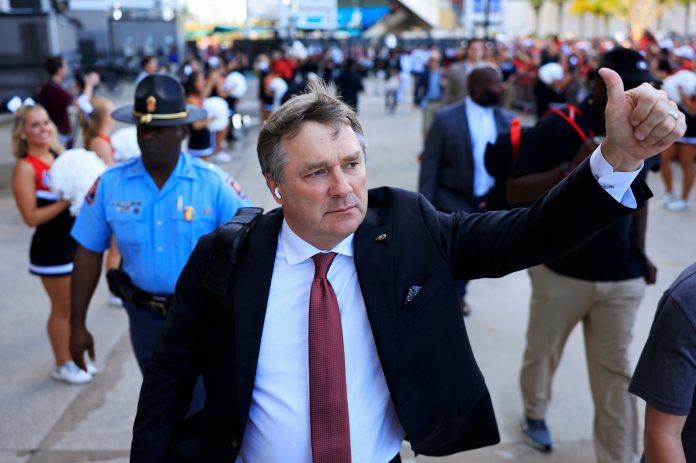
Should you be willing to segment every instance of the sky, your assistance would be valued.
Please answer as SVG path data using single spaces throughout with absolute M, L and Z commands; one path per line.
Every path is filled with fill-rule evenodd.
M 189 9 L 200 21 L 205 23 L 220 22 L 243 22 L 246 16 L 246 0 L 229 0 L 225 1 L 213 0 L 188 0 L 187 3 Z

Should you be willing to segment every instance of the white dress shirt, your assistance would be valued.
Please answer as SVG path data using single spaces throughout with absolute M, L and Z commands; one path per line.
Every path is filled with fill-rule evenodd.
M 321 251 L 304 241 L 283 221 L 279 237 L 262 336 L 251 406 L 241 450 L 236 463 L 280 462 L 289 463 L 308 463 L 312 462 L 309 404 L 308 326 L 309 295 L 314 274 L 313 255 Z M 353 233 L 331 250 L 337 253 L 327 275 L 337 297 L 342 323 L 351 442 L 352 461 L 364 463 L 387 463 L 398 453 L 405 434 L 393 407 L 377 352 L 356 272 L 353 255 Z M 590 157 L 591 170 L 600 185 L 613 197 L 627 207 L 636 207 L 636 201 L 629 187 L 639 172 L 615 172 L 598 148 Z
M 468 95 L 465 99 L 465 107 L 471 141 L 474 171 L 473 180 L 473 192 L 476 197 L 482 197 L 495 185 L 495 179 L 488 172 L 485 167 L 485 152 L 488 143 L 495 143 L 498 135 L 493 108 L 489 107 L 484 107 L 474 102 Z
M 314 263 L 311 257 L 320 251 L 297 236 L 284 221 L 280 232 L 263 331 L 250 411 L 238 463 L 278 462 L 291 463 L 312 463 L 310 424 L 308 348 L 308 313 L 311 284 L 314 276 Z M 379 359 L 358 280 L 353 257 L 353 234 L 331 250 L 338 253 L 326 275 L 337 296 L 343 332 L 352 462 L 387 463 L 398 453 L 405 434 L 394 410 Z

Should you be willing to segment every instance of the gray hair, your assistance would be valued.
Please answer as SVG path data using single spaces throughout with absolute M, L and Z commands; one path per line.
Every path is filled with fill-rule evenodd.
M 366 152 L 367 144 L 361 125 L 354 110 L 330 92 L 324 81 L 309 81 L 307 93 L 295 95 L 278 109 L 264 124 L 259 134 L 257 146 L 257 152 L 263 176 L 270 177 L 276 184 L 284 181 L 283 169 L 288 160 L 282 145 L 283 139 L 290 139 L 297 135 L 304 123 L 310 121 L 330 126 L 333 130 L 333 136 L 337 137 L 341 129 L 346 126 L 350 127 L 356 135 L 364 153 Z

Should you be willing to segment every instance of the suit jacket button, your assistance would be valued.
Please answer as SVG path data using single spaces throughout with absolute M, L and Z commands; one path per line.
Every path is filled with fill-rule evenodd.
M 237 449 L 239 447 L 239 443 L 237 439 L 232 439 L 230 443 L 232 447 L 232 448 Z

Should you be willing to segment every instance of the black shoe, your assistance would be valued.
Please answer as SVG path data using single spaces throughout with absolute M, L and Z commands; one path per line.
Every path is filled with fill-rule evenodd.
M 524 417 L 521 424 L 522 430 L 527 444 L 536 449 L 543 452 L 550 452 L 553 446 L 553 442 L 545 420 L 535 420 Z

